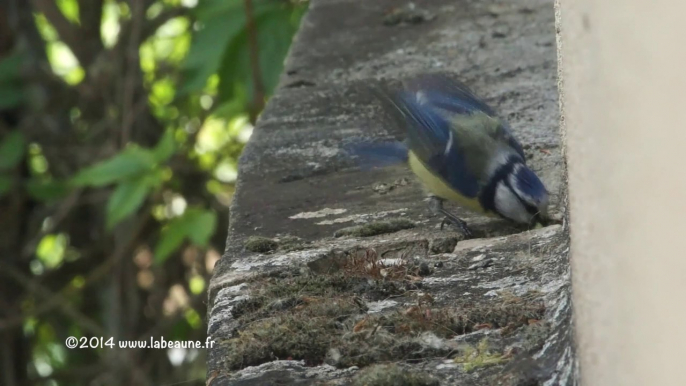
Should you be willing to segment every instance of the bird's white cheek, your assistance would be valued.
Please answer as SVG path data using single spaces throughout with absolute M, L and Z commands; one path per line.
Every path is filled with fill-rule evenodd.
M 496 210 L 502 215 L 514 221 L 522 223 L 528 223 L 530 216 L 522 204 L 509 188 L 502 183 L 499 183 L 496 188 L 495 203 Z

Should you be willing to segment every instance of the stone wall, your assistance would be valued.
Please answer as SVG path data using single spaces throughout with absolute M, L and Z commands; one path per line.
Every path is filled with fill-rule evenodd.
M 241 159 L 225 254 L 216 267 L 209 294 L 208 334 L 217 342 L 209 352 L 208 385 L 321 384 L 377 384 L 544 385 L 576 384 L 577 373 L 572 341 L 568 232 L 564 224 L 525 232 L 499 220 L 483 218 L 452 208 L 474 228 L 478 238 L 465 241 L 455 229 L 439 229 L 440 219 L 429 214 L 422 188 L 405 166 L 363 171 L 340 149 L 351 139 L 400 137 L 402 133 L 390 124 L 369 88 L 395 82 L 415 74 L 438 71 L 453 73 L 477 91 L 509 121 L 525 149 L 530 166 L 538 172 L 553 195 L 553 209 L 562 214 L 566 192 L 558 114 L 555 16 L 552 1 L 528 0 L 514 2 L 429 0 L 406 3 L 395 0 L 313 0 L 290 52 L 277 94 L 269 102 Z

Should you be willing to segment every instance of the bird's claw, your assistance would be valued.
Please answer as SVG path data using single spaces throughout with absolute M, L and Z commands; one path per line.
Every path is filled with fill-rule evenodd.
M 449 223 L 453 225 L 459 229 L 464 235 L 465 239 L 469 239 L 473 236 L 465 221 L 461 219 L 449 212 L 443 208 L 443 200 L 435 196 L 431 196 L 430 207 L 435 214 L 439 214 L 445 216 L 441 224 L 440 229 L 442 230 L 445 224 Z
M 441 223 L 440 229 L 443 230 L 444 224 L 448 223 L 458 228 L 462 233 L 466 239 L 472 238 L 473 234 L 467 225 L 465 221 L 451 215 L 446 215 Z

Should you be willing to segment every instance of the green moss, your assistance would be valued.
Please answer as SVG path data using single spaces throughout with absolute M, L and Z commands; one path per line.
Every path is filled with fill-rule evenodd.
M 332 275 L 305 275 L 289 277 L 264 277 L 251 283 L 254 288 L 252 297 L 234 306 L 231 312 L 241 325 L 238 336 L 223 342 L 230 354 L 226 359 L 227 368 L 233 370 L 277 359 L 305 360 L 309 364 L 329 363 L 340 367 L 367 366 L 382 362 L 428 358 L 449 355 L 449 348 L 429 348 L 416 337 L 429 330 L 441 339 L 474 331 L 478 325 L 487 325 L 492 328 L 528 326 L 528 320 L 542 318 L 544 309 L 539 296 L 504 296 L 489 302 L 456 304 L 450 307 L 415 307 L 395 312 L 367 315 L 365 301 L 401 294 L 404 290 L 402 284 L 396 281 L 372 280 L 366 277 L 352 276 L 340 272 Z M 460 357 L 470 368 L 497 363 L 498 356 L 477 348 Z M 538 342 L 543 333 L 531 327 L 531 340 Z M 337 355 L 327 355 L 333 351 Z
M 414 228 L 415 224 L 411 221 L 406 219 L 393 219 L 391 220 L 374 222 L 363 225 L 343 228 L 334 233 L 334 237 L 352 236 L 353 237 L 368 237 L 395 232 L 406 229 Z
M 350 290 L 359 283 L 359 279 L 347 277 L 341 274 L 334 275 L 297 276 L 285 278 L 264 278 L 251 284 L 256 288 L 254 295 L 247 299 L 240 302 L 233 307 L 231 311 L 234 318 L 242 318 L 241 322 L 246 323 L 254 320 L 261 319 L 280 311 L 285 311 L 301 304 L 309 297 L 335 297 Z
M 285 236 L 278 239 L 279 249 L 285 252 L 289 252 L 302 250 L 308 248 L 309 243 L 296 236 Z
M 265 253 L 273 251 L 277 249 L 279 245 L 275 240 L 268 238 L 260 236 L 250 236 L 246 241 L 244 245 L 245 249 L 252 252 Z
M 374 298 L 386 298 L 390 296 L 399 295 L 405 292 L 404 288 L 392 282 L 376 281 L 371 281 L 363 277 L 347 276 L 343 272 L 331 275 L 308 275 L 285 278 L 265 278 L 254 282 L 255 292 L 251 297 L 236 304 L 231 311 L 233 318 L 242 318 L 241 322 L 246 323 L 254 320 L 261 319 L 280 311 L 286 311 L 301 304 L 311 297 L 319 298 L 328 297 L 333 298 L 348 294 L 352 297 L 355 293 L 362 292 Z
M 303 360 L 311 366 L 322 362 L 329 348 L 337 336 L 342 333 L 340 319 L 360 313 L 360 309 L 351 299 L 340 299 L 314 299 L 295 312 L 261 320 L 249 324 L 235 337 L 222 342 L 229 354 L 225 359 L 225 363 L 228 369 L 235 370 L 250 366 L 257 365 L 276 359 L 288 359 Z
M 369 325 L 382 324 L 385 329 L 396 335 L 415 335 L 422 332 L 430 331 L 442 338 L 448 338 L 473 332 L 477 326 L 487 326 L 491 328 L 516 327 L 526 325 L 530 319 L 542 319 L 545 309 L 543 304 L 536 300 L 519 298 L 515 301 L 509 298 L 507 303 L 496 302 L 455 305 L 455 307 L 427 308 L 414 307 L 404 311 L 385 315 L 375 316 Z
M 494 352 L 489 347 L 489 343 L 487 338 L 483 338 L 476 347 L 468 345 L 462 354 L 454 358 L 454 362 L 463 364 L 464 370 L 468 372 L 477 368 L 501 364 L 509 360 L 503 354 Z
M 310 243 L 307 242 L 295 236 L 285 236 L 275 239 L 259 236 L 250 236 L 246 241 L 244 245 L 245 249 L 252 252 L 265 253 L 271 252 L 277 250 L 277 249 L 284 252 L 289 252 L 302 250 L 308 248 Z
M 425 332 L 430 332 L 442 340 L 483 328 L 504 328 L 510 333 L 524 325 L 531 343 L 526 346 L 535 346 L 544 339 L 545 331 L 531 323 L 531 319 L 541 319 L 545 310 L 541 300 L 541 294 L 532 292 L 520 297 L 505 291 L 498 298 L 478 302 L 456 301 L 448 307 L 429 307 L 430 302 L 399 310 L 366 315 L 366 303 L 400 295 L 407 295 L 410 283 L 405 279 L 405 275 L 371 275 L 368 268 L 375 259 L 353 258 L 334 273 L 308 274 L 298 269 L 278 276 L 264 275 L 249 282 L 251 297 L 233 306 L 231 312 L 239 326 L 237 335 L 221 343 L 226 349 L 226 368 L 234 370 L 278 359 L 304 360 L 311 365 L 326 362 L 341 368 L 356 366 L 362 367 L 402 360 L 416 360 L 452 355 L 449 347 L 429 347 L 419 337 Z M 478 347 L 459 356 L 468 369 L 497 363 L 503 357 Z
M 449 354 L 449 349 L 438 349 L 425 346 L 414 336 L 407 334 L 395 334 L 387 330 L 380 324 L 374 324 L 372 329 L 345 335 L 335 342 L 334 348 L 340 353 L 340 358 L 334 363 L 329 363 L 341 368 L 346 368 L 352 366 L 364 367 L 379 363 L 403 360 L 415 360 L 445 356 Z
M 277 297 L 299 295 L 308 295 L 315 296 L 330 295 L 350 290 L 354 286 L 359 283 L 358 279 L 345 276 L 341 273 L 330 275 L 305 275 L 284 279 L 271 280 L 261 287 L 261 292 L 269 297 Z
M 419 372 L 411 372 L 400 367 L 394 364 L 388 365 L 377 365 L 371 366 L 359 372 L 353 379 L 353 386 L 439 386 L 439 381 L 427 373 Z

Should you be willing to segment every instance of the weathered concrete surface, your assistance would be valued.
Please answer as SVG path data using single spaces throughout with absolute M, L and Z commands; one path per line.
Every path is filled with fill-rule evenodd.
M 456 211 L 472 225 L 480 239 L 463 241 L 457 231 L 436 229 L 441 220 L 429 215 L 421 187 L 404 166 L 361 172 L 340 148 L 353 138 L 402 136 L 399 129 L 392 127 L 369 91 L 370 85 L 395 82 L 417 73 L 439 71 L 455 73 L 507 117 L 524 146 L 531 165 L 553 193 L 553 208 L 559 212 L 565 192 L 558 127 L 554 14 L 552 1 L 530 0 L 516 2 L 436 0 L 417 2 L 415 9 L 395 0 L 314 0 L 290 53 L 278 93 L 271 99 L 241 159 L 239 177 L 225 254 L 218 264 L 210 287 L 208 331 L 216 343 L 209 356 L 208 379 L 212 385 L 311 384 L 346 384 L 359 373 L 356 368 L 389 361 L 411 371 L 432 374 L 443 384 L 486 385 L 575 384 L 576 364 L 572 351 L 567 232 L 561 225 L 521 233 L 503 222 Z M 398 218 L 413 221 L 417 227 L 371 237 L 332 237 L 340 228 Z M 280 243 L 278 250 L 260 254 L 245 249 L 249 236 L 276 238 Z M 250 249 L 259 251 L 259 240 L 250 240 Z

